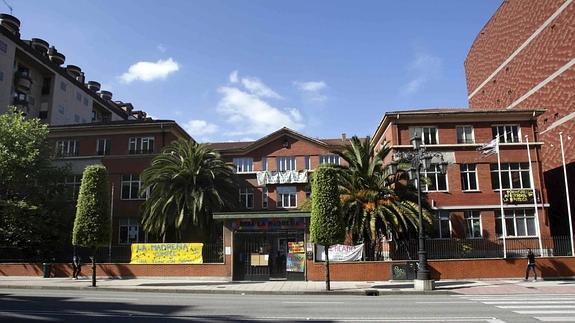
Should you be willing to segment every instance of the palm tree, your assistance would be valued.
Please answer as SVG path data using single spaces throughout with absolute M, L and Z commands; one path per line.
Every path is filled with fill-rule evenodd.
M 354 243 L 364 242 L 368 245 L 370 250 L 375 251 L 377 241 L 385 235 L 390 235 L 396 240 L 405 239 L 418 230 L 418 217 L 417 196 L 413 194 L 413 189 L 402 178 L 400 174 L 389 174 L 384 166 L 384 159 L 390 152 L 390 148 L 386 144 L 376 153 L 375 146 L 367 136 L 363 141 L 354 135 L 351 140 L 351 144 L 343 148 L 338 154 L 349 165 L 340 167 L 340 194 L 348 231 L 352 238 Z M 425 221 L 431 223 L 431 218 L 429 212 L 425 211 L 424 216 Z
M 221 158 L 219 154 L 204 144 L 199 144 L 191 140 L 180 139 L 167 146 L 162 152 L 152 160 L 151 166 L 142 173 L 142 193 L 149 191 L 149 196 L 143 205 L 143 227 L 145 231 L 160 235 L 165 242 L 167 232 L 174 232 L 178 241 L 182 239 L 182 231 L 189 225 L 200 228 L 204 228 L 211 223 L 211 213 L 220 210 L 227 206 L 234 206 L 237 202 L 237 189 L 233 179 L 233 171 Z

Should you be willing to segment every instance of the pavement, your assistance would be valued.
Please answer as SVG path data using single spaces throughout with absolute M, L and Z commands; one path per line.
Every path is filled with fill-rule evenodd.
M 453 294 L 476 295 L 545 294 L 575 294 L 575 280 L 551 280 L 525 281 L 521 279 L 473 280 L 443 280 L 435 282 L 435 290 L 426 292 L 416 291 L 413 287 L 413 281 L 331 281 L 331 291 L 326 292 L 324 281 L 249 281 L 238 282 L 198 280 L 182 278 L 144 278 L 122 279 L 98 278 L 96 288 L 91 287 L 91 278 L 83 277 L 77 280 L 70 278 L 10 277 L 2 276 L 0 280 L 0 289 L 39 289 L 74 290 L 107 290 L 112 291 L 182 293 L 261 294 L 307 295 L 322 294 L 355 295 L 367 295 L 371 296 L 397 294 Z

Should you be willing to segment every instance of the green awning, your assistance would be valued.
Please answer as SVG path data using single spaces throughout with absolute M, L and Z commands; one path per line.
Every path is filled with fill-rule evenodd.
M 310 212 L 296 211 L 287 211 L 283 210 L 281 211 L 273 211 L 235 212 L 221 212 L 213 213 L 213 218 L 218 220 L 233 219 L 251 219 L 274 218 L 310 218 Z

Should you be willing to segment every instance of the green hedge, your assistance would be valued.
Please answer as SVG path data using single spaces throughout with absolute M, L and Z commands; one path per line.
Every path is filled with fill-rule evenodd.
M 328 166 L 321 166 L 314 171 L 312 183 L 312 200 L 311 223 L 310 227 L 311 241 L 326 246 L 342 243 L 345 237 L 345 228 L 341 210 L 339 194 L 338 189 L 337 172 L 335 168 Z

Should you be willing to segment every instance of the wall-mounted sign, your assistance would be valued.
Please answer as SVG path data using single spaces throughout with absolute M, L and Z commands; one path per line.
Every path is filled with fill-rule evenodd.
M 305 252 L 304 247 L 304 242 L 302 241 L 298 241 L 300 242 L 288 242 L 288 252 L 291 253 L 303 253 Z
M 131 245 L 131 264 L 202 264 L 203 262 L 202 253 L 203 243 L 135 243 Z
M 507 204 L 530 204 L 534 203 L 533 190 L 529 189 L 517 189 L 513 190 L 508 190 L 504 192 L 503 197 L 503 202 Z M 537 198 L 537 199 L 539 203 L 539 198 Z
M 233 230 L 252 231 L 267 231 L 274 230 L 297 229 L 305 229 L 305 218 L 272 218 L 270 219 L 259 219 L 235 220 L 231 225 Z

